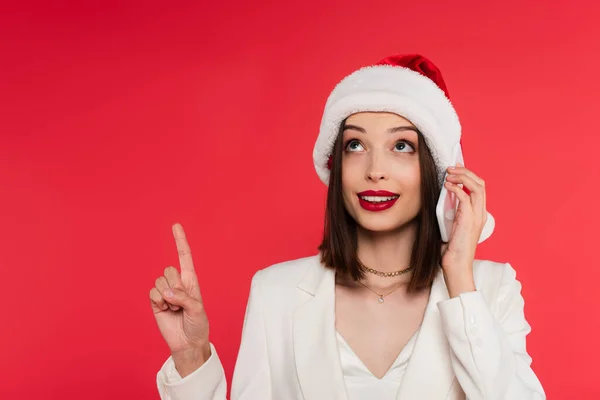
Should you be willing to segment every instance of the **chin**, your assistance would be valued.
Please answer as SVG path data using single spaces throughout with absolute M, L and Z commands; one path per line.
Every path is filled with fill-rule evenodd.
M 389 209 L 381 211 L 370 211 L 363 209 L 359 203 L 353 201 L 350 206 L 346 202 L 346 210 L 353 210 L 350 214 L 355 221 L 362 229 L 373 232 L 389 232 L 396 231 L 413 224 L 418 216 L 420 204 L 415 204 L 397 203 Z
M 402 229 L 404 227 L 411 224 L 415 219 L 414 217 L 400 216 L 387 216 L 384 214 L 381 215 L 361 216 L 357 219 L 355 219 L 356 223 L 363 229 L 372 232 L 391 232 Z

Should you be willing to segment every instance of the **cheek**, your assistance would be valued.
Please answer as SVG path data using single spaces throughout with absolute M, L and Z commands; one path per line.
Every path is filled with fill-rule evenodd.
M 356 193 L 363 187 L 361 178 L 362 174 L 360 170 L 355 163 L 345 163 L 342 168 L 342 172 L 341 176 L 342 180 L 342 193 L 345 205 L 347 210 L 352 214 L 351 209 L 354 203 L 359 201 L 356 197 Z
M 360 165 L 359 160 L 348 158 L 344 158 L 342 162 L 342 181 L 343 187 L 347 187 L 351 189 L 353 184 L 359 180 L 362 175 L 361 171 L 362 166 Z
M 418 164 L 416 167 L 406 168 L 398 168 L 394 171 L 398 171 L 394 175 L 394 180 L 401 183 L 401 186 L 404 191 L 409 191 L 413 193 L 419 193 L 420 191 L 421 180 L 420 171 Z
M 354 190 L 356 189 L 357 185 L 355 182 L 356 180 L 352 173 L 345 173 L 347 174 L 342 174 L 342 192 L 344 200 L 347 203 L 353 196 Z

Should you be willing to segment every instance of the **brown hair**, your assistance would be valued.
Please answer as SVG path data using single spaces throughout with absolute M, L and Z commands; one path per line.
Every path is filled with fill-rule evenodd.
M 327 267 L 332 268 L 341 274 L 351 276 L 355 281 L 364 278 L 364 273 L 359 267 L 357 259 L 357 230 L 355 221 L 346 210 L 343 199 L 342 186 L 342 169 L 344 120 L 340 125 L 339 131 L 332 152 L 332 161 L 327 196 L 323 239 L 318 248 L 321 258 L 321 262 Z M 441 262 L 441 235 L 439 229 L 435 210 L 441 187 L 438 177 L 438 170 L 432 155 L 421 132 L 417 128 L 418 140 L 418 152 L 421 176 L 421 208 L 417 217 L 419 222 L 416 239 L 412 251 L 410 265 L 414 266 L 411 279 L 407 287 L 407 292 L 415 292 L 428 287 L 432 284 Z

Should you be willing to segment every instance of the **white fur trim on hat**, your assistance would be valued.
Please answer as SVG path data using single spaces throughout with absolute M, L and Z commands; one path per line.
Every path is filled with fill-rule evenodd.
M 408 68 L 388 65 L 364 67 L 352 73 L 337 84 L 327 100 L 313 154 L 314 166 L 319 177 L 327 186 L 329 179 L 328 158 L 332 151 L 342 121 L 352 114 L 363 111 L 384 111 L 396 113 L 412 122 L 423 135 L 438 167 L 442 181 L 445 168 L 451 165 L 452 153 L 455 145 L 460 142 L 461 128 L 458 116 L 449 100 L 438 86 L 428 78 Z

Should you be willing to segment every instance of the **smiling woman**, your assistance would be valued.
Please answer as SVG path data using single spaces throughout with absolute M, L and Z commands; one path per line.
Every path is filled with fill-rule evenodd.
M 231 388 L 233 400 L 414 400 L 536 400 L 545 399 L 545 392 L 531 367 L 531 358 L 526 351 L 526 337 L 531 329 L 525 318 L 521 285 L 511 264 L 474 259 L 476 246 L 493 232 L 493 221 L 486 209 L 484 180 L 462 165 L 455 163 L 453 156 L 461 146 L 461 127 L 439 70 L 431 61 L 419 55 L 397 55 L 360 69 L 343 79 L 329 95 L 313 153 L 314 166 L 319 177 L 328 187 L 323 237 L 318 254 L 273 265 L 256 272 L 252 280 L 241 342 Z M 215 348 L 209 338 L 208 322 L 189 250 L 182 228 L 177 223 L 174 232 L 181 259 L 181 277 L 176 269 L 167 269 L 150 293 L 158 326 L 172 352 L 156 376 L 162 400 L 225 400 L 228 384 Z M 448 193 L 454 194 L 459 202 L 448 243 L 444 243 L 435 205 Z

